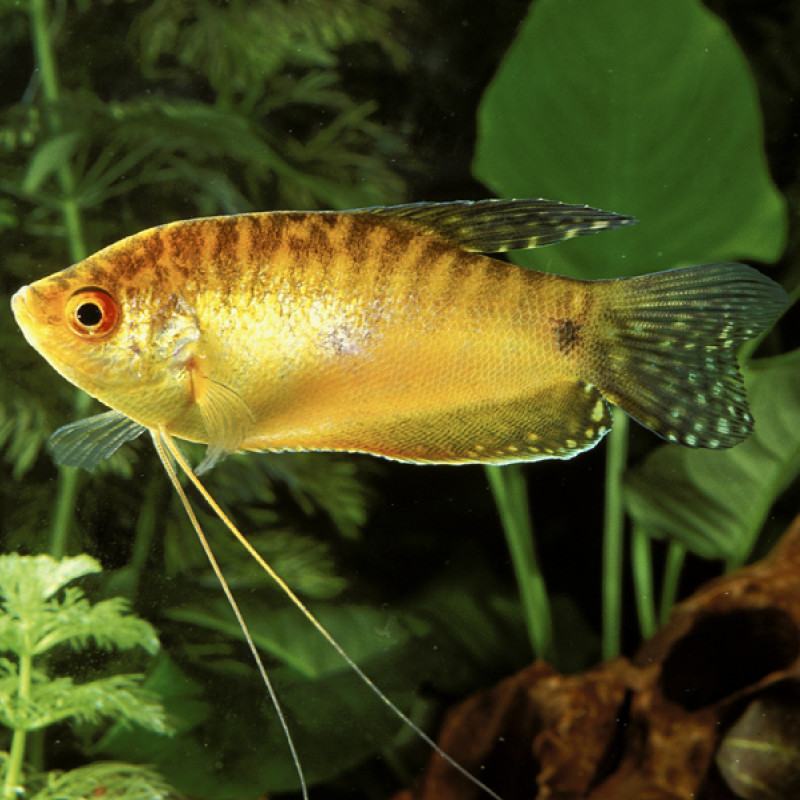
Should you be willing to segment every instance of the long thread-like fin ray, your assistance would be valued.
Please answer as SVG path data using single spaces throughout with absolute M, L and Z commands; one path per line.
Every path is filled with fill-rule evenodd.
M 156 451 L 175 489 L 179 496 L 209 562 L 220 584 L 245 638 L 266 688 L 283 732 L 299 779 L 303 800 L 308 800 L 308 791 L 300 760 L 292 735 L 275 690 L 253 640 L 237 602 L 214 555 L 209 543 L 193 511 L 169 458 L 170 453 L 218 514 L 222 513 L 216 504 L 196 478 L 172 439 L 165 431 L 151 431 Z M 235 531 L 240 541 L 244 541 L 239 532 Z M 231 523 L 225 523 L 231 528 Z
M 403 220 L 428 232 L 447 239 L 468 251 L 490 253 L 532 248 L 560 242 L 575 237 L 632 224 L 637 221 L 631 217 L 582 205 L 573 205 L 541 199 L 490 199 L 478 201 L 427 202 L 356 210 L 348 213 L 366 213 Z
M 418 726 L 388 697 L 381 690 L 324 627 L 289 586 L 262 557 L 221 508 L 205 488 L 171 437 L 164 432 L 159 432 L 161 440 L 181 468 L 218 517 L 249 554 L 339 655 L 349 667 L 387 708 L 451 766 L 472 783 L 495 800 L 503 800 L 498 794 L 473 775 L 437 745 L 435 741 Z M 229 589 L 225 586 L 226 596 L 246 634 L 248 643 L 255 654 L 255 647 Z M 188 502 L 176 478 L 171 473 L 170 477 L 180 494 L 185 506 Z M 201 534 L 195 516 L 191 514 L 195 529 L 207 549 L 205 539 Z M 267 688 L 277 708 L 277 702 L 270 684 Z M 256 657 L 263 677 L 267 680 L 261 661 Z M 290 741 L 288 730 L 281 716 L 285 732 Z M 159 443 L 157 439 L 155 448 L 159 449 Z M 160 451 L 161 460 L 166 461 Z M 299 767 L 295 755 L 295 764 Z

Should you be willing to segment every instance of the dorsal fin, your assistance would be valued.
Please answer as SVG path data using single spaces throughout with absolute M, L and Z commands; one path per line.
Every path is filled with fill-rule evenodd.
M 490 199 L 478 201 L 425 202 L 402 205 L 361 209 L 351 212 L 403 219 L 431 233 L 436 234 L 471 252 L 492 253 L 531 248 L 555 243 L 573 237 L 632 224 L 637 221 L 631 217 L 580 205 L 572 205 L 540 199 Z

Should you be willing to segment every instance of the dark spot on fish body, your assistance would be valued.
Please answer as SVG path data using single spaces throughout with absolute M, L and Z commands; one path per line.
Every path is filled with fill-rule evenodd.
M 322 260 L 329 261 L 331 252 L 331 243 L 330 224 L 321 222 L 321 213 L 310 213 L 293 215 L 288 219 L 281 236 L 294 261 L 300 263 L 307 261 L 317 263 Z
M 293 232 L 285 234 L 283 238 L 286 248 L 293 257 L 292 260 L 304 260 L 304 257 L 307 256 L 310 250 L 310 240 L 305 232 L 296 233 Z
M 388 249 L 381 255 L 380 262 L 374 266 L 373 273 L 368 279 L 371 291 L 393 301 L 407 313 L 417 313 L 420 308 L 430 309 L 440 299 L 442 292 L 438 290 L 430 291 L 431 287 L 430 277 L 440 264 L 443 249 L 440 242 L 422 237 L 405 238 L 401 241 L 395 238 L 390 241 Z
M 242 291 L 256 297 L 260 296 L 265 290 L 264 285 L 267 274 L 274 278 L 273 269 L 282 256 L 282 233 L 286 226 L 287 214 L 278 212 L 237 216 L 232 221 L 235 226 L 235 233 L 231 232 L 231 244 L 232 260 L 239 272 L 237 281 Z M 264 269 L 265 265 L 269 265 L 269 270 Z
M 294 274 L 304 274 L 308 276 L 307 283 L 313 286 L 315 291 L 322 295 L 326 295 L 330 293 L 336 281 L 335 264 L 340 261 L 336 249 L 335 234 L 330 233 L 333 229 L 330 224 L 321 222 L 322 216 L 317 213 L 312 219 L 309 233 L 310 241 L 308 253 L 298 255 Z
M 390 241 L 390 231 L 370 217 L 360 214 L 342 214 L 338 216 L 339 223 L 337 233 L 331 244 L 332 262 L 335 266 L 335 273 L 331 277 L 331 283 L 343 297 L 359 297 L 365 300 L 369 298 L 384 297 L 390 289 L 391 274 L 397 272 L 397 262 L 390 253 L 399 243 Z
M 327 222 L 323 222 L 324 215 L 318 214 L 308 215 L 308 252 L 315 262 L 315 268 L 320 267 L 325 267 L 331 263 L 333 250 L 331 238 L 331 226 Z
M 569 355 L 574 349 L 582 344 L 582 339 L 581 335 L 584 325 L 571 319 L 554 319 L 550 318 L 550 323 L 553 328 L 554 338 L 559 352 L 565 355 Z
M 434 267 L 444 256 L 453 254 L 453 248 L 450 244 L 438 239 L 424 239 L 422 242 L 422 247 L 414 259 L 414 263 L 417 268 L 417 273 Z

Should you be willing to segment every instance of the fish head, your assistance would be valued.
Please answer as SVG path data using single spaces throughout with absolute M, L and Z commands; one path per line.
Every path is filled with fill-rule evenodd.
M 29 343 L 65 378 L 103 403 L 149 428 L 157 428 L 184 414 L 191 400 L 191 370 L 185 367 L 196 358 L 195 346 L 200 338 L 200 328 L 189 304 L 160 276 L 156 278 L 142 270 L 125 273 L 119 269 L 113 253 L 102 252 L 73 266 L 21 288 L 12 298 L 12 308 L 16 321 Z

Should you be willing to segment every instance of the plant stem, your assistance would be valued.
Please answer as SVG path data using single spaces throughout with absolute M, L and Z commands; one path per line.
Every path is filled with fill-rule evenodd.
M 622 479 L 626 464 L 628 431 L 628 417 L 616 406 L 613 410 L 613 427 L 608 436 L 606 472 L 603 554 L 603 625 L 602 648 L 604 660 L 612 659 L 619 655 L 621 648 L 622 603 L 622 583 L 624 552 L 623 544 L 625 515 L 622 494 Z
M 641 526 L 635 525 L 632 530 L 631 547 L 631 559 L 637 609 L 641 635 L 644 640 L 649 639 L 654 633 L 657 626 L 653 582 L 651 539 Z
M 552 632 L 552 620 L 549 600 L 543 575 L 539 567 L 535 544 L 535 538 L 528 505 L 525 477 L 517 464 L 502 467 L 486 466 L 486 473 L 500 515 L 519 589 L 524 617 L 529 636 L 535 655 L 552 663 L 556 661 Z
M 24 761 L 27 731 L 23 728 L 15 726 L 12 738 L 3 786 L 3 800 L 14 800 L 20 796 L 20 786 Z M 24 646 L 20 649 L 18 671 L 18 695 L 19 705 L 22 706 L 28 702 L 30 698 L 32 663 L 31 647 L 29 637 L 25 636 Z
M 60 95 L 58 76 L 52 40 L 49 29 L 48 0 L 30 0 L 30 22 L 37 69 L 40 75 L 42 91 L 45 103 L 45 114 L 50 134 L 56 136 L 62 129 L 62 122 L 58 106 Z M 73 263 L 82 260 L 87 254 L 80 208 L 76 198 L 76 181 L 70 164 L 66 161 L 59 165 L 57 172 L 62 196 L 59 202 L 64 223 L 70 256 Z M 56 558 L 61 558 L 66 553 L 72 514 L 78 487 L 79 475 L 77 469 L 61 467 L 59 471 L 59 482 L 51 526 L 50 553 Z M 77 391 L 74 402 L 75 416 L 83 416 L 87 411 L 92 400 L 82 392 Z
M 158 498 L 161 492 L 162 474 L 154 470 L 144 492 L 143 501 L 137 522 L 130 564 L 132 580 L 129 590 L 131 603 L 135 602 L 138 595 L 140 582 L 151 548 L 152 542 L 156 532 L 158 510 Z
M 660 604 L 659 620 L 663 624 L 668 620 L 677 596 L 680 576 L 686 554 L 686 549 L 684 545 L 673 541 L 669 545 L 664 573 Z

